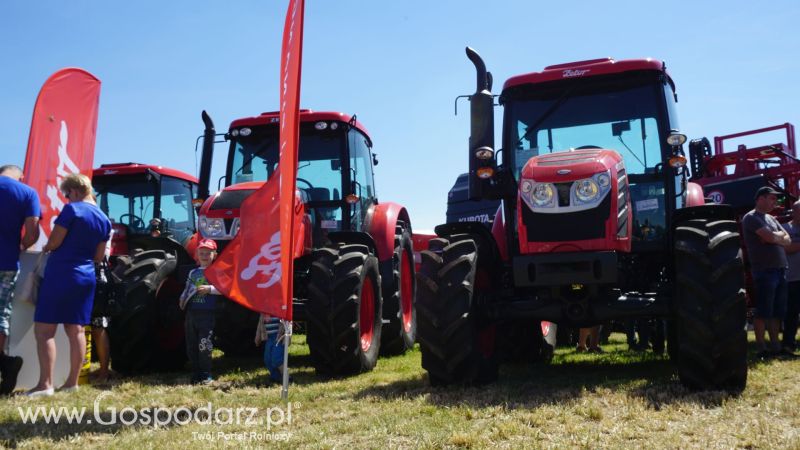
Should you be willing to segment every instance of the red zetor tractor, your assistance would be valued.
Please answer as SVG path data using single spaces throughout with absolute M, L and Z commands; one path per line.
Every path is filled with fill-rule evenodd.
M 355 118 L 341 113 L 301 110 L 297 186 L 305 207 L 305 235 L 298 238 L 308 244 L 295 259 L 294 319 L 306 322 L 306 333 L 313 363 L 318 372 L 331 375 L 348 374 L 373 369 L 379 354 L 400 354 L 414 345 L 416 325 L 414 306 L 415 282 L 410 218 L 405 208 L 395 203 L 378 201 L 373 178 L 373 165 L 377 163 L 367 131 Z M 206 201 L 200 209 L 199 228 L 204 237 L 217 240 L 221 248 L 239 232 L 239 205 L 275 172 L 279 158 L 279 113 L 271 112 L 233 121 L 224 138 L 230 141 L 224 188 Z M 221 350 L 252 348 L 252 328 L 248 322 L 256 318 L 255 314 L 232 302 L 224 302 L 227 310 L 217 314 L 217 336 L 227 339 Z M 206 115 L 206 145 L 214 138 L 213 125 Z
M 540 320 L 575 327 L 593 326 L 613 319 L 666 318 L 669 355 L 675 360 L 682 383 L 693 388 L 744 389 L 747 378 L 745 316 L 740 238 L 733 210 L 726 205 L 705 205 L 702 187 L 689 182 L 682 147 L 686 137 L 677 133 L 675 86 L 662 61 L 597 59 L 546 67 L 542 72 L 520 75 L 507 80 L 498 99 L 504 110 L 502 150 L 494 151 L 492 79 L 479 55 L 470 48 L 467 53 L 477 70 L 477 90 L 471 97 L 471 133 L 469 141 L 469 198 L 502 200 L 490 230 L 478 223 L 454 223 L 437 226 L 438 238 L 431 239 L 418 275 L 418 334 L 424 367 L 432 384 L 479 383 L 496 379 L 499 345 L 522 345 L 499 337 L 520 328 L 532 331 L 531 345 L 542 346 Z
M 118 299 L 111 311 L 110 331 L 112 367 L 123 374 L 146 370 L 179 368 L 185 361 L 183 314 L 178 305 L 177 300 L 184 285 L 188 267 L 195 265 L 192 256 L 196 233 L 195 226 L 196 218 L 192 200 L 198 197 L 198 181 L 195 177 L 179 171 L 158 166 L 131 163 L 105 164 L 93 171 L 93 182 L 99 207 L 112 220 L 111 263 L 113 272 L 124 287 L 124 297 Z

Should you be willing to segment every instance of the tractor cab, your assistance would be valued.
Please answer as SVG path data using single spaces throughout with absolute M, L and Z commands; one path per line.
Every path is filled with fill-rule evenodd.
M 607 58 L 550 66 L 539 72 L 513 77 L 505 83 L 500 99 L 504 112 L 501 172 L 496 180 L 477 180 L 483 188 L 514 196 L 516 208 L 507 208 L 507 223 L 520 223 L 511 230 L 528 231 L 524 239 L 513 236 L 523 253 L 530 251 L 572 251 L 590 249 L 576 241 L 576 236 L 583 236 L 585 241 L 605 239 L 604 249 L 662 250 L 667 241 L 667 216 L 686 205 L 686 173 L 681 167 L 671 168 L 669 161 L 679 150 L 668 143 L 668 137 L 678 129 L 675 107 L 676 97 L 674 85 L 662 62 L 648 59 L 617 61 Z M 574 226 L 554 227 L 554 221 Z M 517 208 L 517 217 L 510 215 Z M 618 157 L 606 157 L 613 152 Z
M 313 243 L 315 247 L 324 243 L 329 232 L 363 230 L 368 209 L 376 202 L 372 165 L 376 162 L 371 151 L 372 143 L 364 127 L 353 117 L 340 113 L 302 110 L 300 114 L 297 190 L 305 205 L 312 227 Z M 230 142 L 224 188 L 201 209 L 200 230 L 205 237 L 225 241 L 234 238 L 239 226 L 238 211 L 241 202 L 261 186 L 277 169 L 279 158 L 279 133 L 278 112 L 272 112 L 234 121 L 225 137 Z
M 112 240 L 112 254 L 129 254 L 129 250 L 136 248 L 147 250 L 168 247 L 184 247 L 195 233 L 195 209 L 192 204 L 192 199 L 198 196 L 198 183 L 195 177 L 173 169 L 134 163 L 123 164 L 105 164 L 93 171 L 93 181 L 98 205 L 111 221 L 114 232 Z

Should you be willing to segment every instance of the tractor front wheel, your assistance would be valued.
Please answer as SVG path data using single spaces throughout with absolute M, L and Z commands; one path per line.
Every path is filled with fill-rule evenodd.
M 417 311 L 418 315 L 418 335 L 422 356 L 422 367 L 428 371 L 429 380 L 432 385 L 467 384 L 480 384 L 494 381 L 497 377 L 497 364 L 495 352 L 495 326 L 482 322 L 478 317 L 475 296 L 476 275 L 478 264 L 478 249 L 474 240 L 467 235 L 453 235 L 449 239 L 436 238 L 429 241 L 429 250 L 422 252 L 422 263 L 418 279 Z
M 306 334 L 313 364 L 318 373 L 326 375 L 349 375 L 371 370 L 375 367 L 380 349 L 382 325 L 382 310 L 381 279 L 379 274 L 377 258 L 370 253 L 367 246 L 356 244 L 336 244 L 314 250 L 308 287 L 309 299 L 306 309 L 307 329 Z
M 740 250 L 740 239 L 736 222 L 731 220 L 714 221 L 702 219 L 694 219 L 680 223 L 675 232 L 676 297 L 675 301 L 677 349 L 671 349 L 670 354 L 677 355 L 677 363 L 680 381 L 691 389 L 722 389 L 739 392 L 745 388 L 747 376 L 747 344 L 745 327 L 746 309 L 743 285 L 743 268 Z

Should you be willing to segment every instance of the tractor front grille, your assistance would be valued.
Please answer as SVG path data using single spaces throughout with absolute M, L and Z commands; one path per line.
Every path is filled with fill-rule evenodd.
M 606 223 L 610 215 L 611 195 L 607 195 L 603 201 L 595 208 L 581 211 L 562 213 L 535 213 L 526 205 L 521 205 L 523 222 L 527 230 L 527 238 L 529 242 L 565 242 L 579 240 L 599 239 L 605 237 Z

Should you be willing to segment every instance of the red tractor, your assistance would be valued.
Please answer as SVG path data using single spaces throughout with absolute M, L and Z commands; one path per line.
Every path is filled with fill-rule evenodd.
M 105 164 L 93 171 L 93 181 L 98 205 L 112 222 L 111 267 L 124 289 L 124 296 L 118 299 L 111 311 L 112 320 L 109 330 L 113 368 L 120 373 L 132 373 L 147 370 L 180 368 L 186 360 L 183 326 L 183 314 L 177 302 L 189 269 L 194 266 L 193 252 L 196 218 L 192 200 L 198 197 L 199 184 L 196 178 L 183 172 L 158 166 L 130 163 Z
M 582 328 L 613 320 L 648 318 L 666 318 L 669 354 L 676 363 L 681 382 L 692 388 L 744 389 L 747 379 L 745 313 L 740 238 L 732 207 L 705 204 L 702 187 L 689 181 L 682 147 L 686 138 L 677 132 L 675 85 L 662 62 L 649 59 L 616 61 L 609 58 L 549 66 L 540 72 L 516 76 L 506 81 L 498 100 L 504 111 L 502 149 L 494 151 L 494 99 L 491 76 L 479 55 L 468 47 L 467 54 L 477 70 L 477 88 L 471 99 L 471 132 L 469 142 L 469 199 L 501 199 L 491 230 L 479 223 L 455 223 L 440 225 L 423 256 L 418 278 L 418 334 L 423 363 L 432 384 L 479 383 L 495 380 L 501 345 L 529 345 L 544 352 L 540 321 Z M 525 336 L 526 342 L 513 342 L 507 336 Z
M 738 214 L 742 215 L 753 208 L 753 193 L 759 188 L 768 185 L 787 194 L 793 200 L 800 198 L 800 161 L 796 156 L 794 125 L 786 123 L 779 125 L 714 138 L 713 154 L 710 142 L 705 138 L 692 140 L 689 145 L 690 158 L 692 171 L 692 181 L 702 186 L 708 198 L 715 203 L 724 203 L 732 205 Z M 736 150 L 726 151 L 724 145 L 726 141 L 777 132 L 784 131 L 786 136 L 785 142 L 749 148 L 740 144 Z
M 372 141 L 363 125 L 353 117 L 341 113 L 301 110 L 297 186 L 306 211 L 304 233 L 298 240 L 307 243 L 294 261 L 294 319 L 306 322 L 306 335 L 314 366 L 319 373 L 334 375 L 350 374 L 373 369 L 379 354 L 399 354 L 412 347 L 415 339 L 416 319 L 414 307 L 415 283 L 410 217 L 405 208 L 395 203 L 378 201 L 373 178 L 373 166 L 378 162 L 372 150 Z M 260 187 L 275 172 L 279 157 L 279 113 L 272 112 L 233 121 L 224 137 L 230 143 L 224 188 L 205 201 L 199 213 L 199 230 L 204 237 L 216 240 L 221 250 L 237 234 L 239 226 L 239 208 L 243 200 Z M 217 316 L 217 333 L 223 352 L 253 348 L 252 335 L 258 315 L 229 300 Z M 214 144 L 213 124 L 206 114 L 205 149 Z

